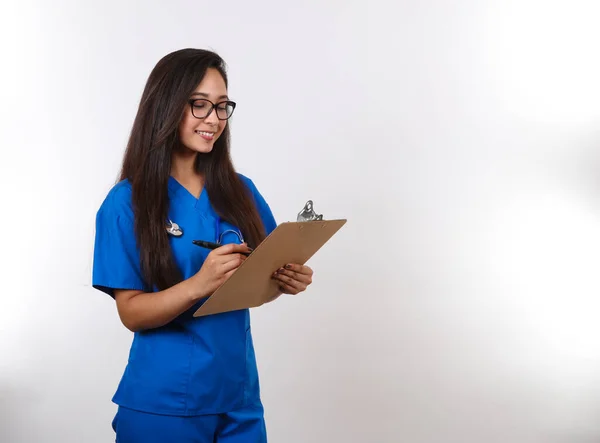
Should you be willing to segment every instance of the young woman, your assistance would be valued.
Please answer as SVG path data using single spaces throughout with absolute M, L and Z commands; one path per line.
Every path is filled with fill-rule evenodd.
M 94 287 L 114 297 L 121 321 L 134 335 L 127 366 L 113 399 L 119 407 L 113 423 L 118 443 L 214 442 L 231 443 L 266 442 L 266 434 L 248 309 L 196 318 L 192 314 L 241 264 L 250 248 L 256 247 L 276 226 L 271 210 L 251 180 L 235 172 L 230 158 L 228 121 L 237 105 L 229 99 L 224 61 L 212 51 L 186 49 L 171 53 L 160 60 L 150 75 L 143 93 L 123 161 L 121 179 L 110 191 L 97 213 L 93 274 Z M 309 267 L 291 263 L 273 273 L 282 293 L 295 294 L 304 291 L 311 282 L 312 271 Z M 193 238 L 218 242 L 223 246 L 209 252 L 193 244 Z

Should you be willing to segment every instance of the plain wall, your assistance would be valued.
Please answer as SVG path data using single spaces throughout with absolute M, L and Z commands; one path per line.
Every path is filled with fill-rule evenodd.
M 599 156 L 600 64 L 597 54 L 599 7 L 595 1 L 479 0 L 245 2 L 151 1 L 4 1 L 0 15 L 0 126 L 2 202 L 2 304 L 0 310 L 0 441 L 14 443 L 46 442 L 89 443 L 114 441 L 110 425 L 116 406 L 109 402 L 124 369 L 132 336 L 119 322 L 113 300 L 90 287 L 95 212 L 115 180 L 142 89 L 152 67 L 165 53 L 184 47 L 204 47 L 219 51 L 229 63 L 231 97 L 239 103 L 232 123 L 233 155 L 237 169 L 254 180 L 280 221 L 293 220 L 308 198 L 326 218 L 348 217 L 348 224 L 309 263 L 315 270 L 314 284 L 303 296 L 285 298 L 251 312 L 270 442 L 543 443 L 586 443 L 600 441 L 600 251 Z

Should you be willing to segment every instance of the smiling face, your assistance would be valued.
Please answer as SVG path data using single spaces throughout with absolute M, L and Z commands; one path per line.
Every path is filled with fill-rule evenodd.
M 232 112 L 231 106 L 225 103 L 228 99 L 225 81 L 217 69 L 209 68 L 202 80 L 190 97 L 190 100 L 194 100 L 193 104 L 187 104 L 184 113 L 183 118 L 179 126 L 179 137 L 184 147 L 198 153 L 207 153 L 212 151 L 215 142 L 225 129 L 227 122 L 224 118 Z M 213 103 L 218 105 L 215 109 L 210 110 Z M 210 115 L 204 116 L 211 110 Z

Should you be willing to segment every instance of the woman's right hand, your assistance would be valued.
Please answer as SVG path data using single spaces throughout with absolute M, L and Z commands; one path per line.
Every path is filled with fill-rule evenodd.
M 197 298 L 201 299 L 209 296 L 224 283 L 243 262 L 247 257 L 243 254 L 251 251 L 245 243 L 241 244 L 232 244 L 224 245 L 211 251 L 208 255 L 198 273 L 192 277 L 195 281 L 194 288 L 197 288 Z

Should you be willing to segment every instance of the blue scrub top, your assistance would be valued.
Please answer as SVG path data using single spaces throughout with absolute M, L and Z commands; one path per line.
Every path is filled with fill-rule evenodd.
M 196 318 L 192 314 L 206 300 L 203 300 L 165 326 L 135 333 L 126 367 L 113 399 L 116 404 L 141 411 L 152 413 L 185 416 L 221 413 L 252 405 L 260 405 L 259 381 L 250 326 L 250 318 L 248 309 Z M 113 289 L 124 289 L 152 291 L 143 280 L 135 235 L 130 183 L 125 179 L 112 188 L 97 213 L 92 284 L 96 288 L 114 297 Z M 175 260 L 185 280 L 199 271 L 209 251 L 192 244 L 193 239 L 217 241 L 220 236 L 222 243 L 240 243 L 236 234 L 227 231 L 240 229 L 221 220 L 215 212 L 205 191 L 197 199 L 171 176 L 169 180 L 170 219 L 182 228 L 184 234 L 179 237 L 169 236 Z M 250 179 L 239 174 L 244 184 L 250 189 L 268 235 L 277 225 L 268 205 Z

